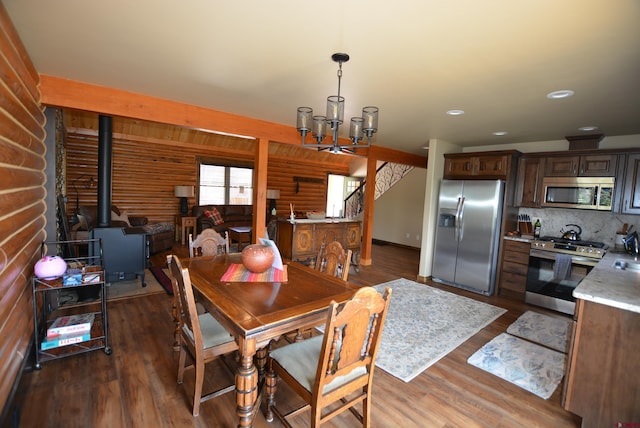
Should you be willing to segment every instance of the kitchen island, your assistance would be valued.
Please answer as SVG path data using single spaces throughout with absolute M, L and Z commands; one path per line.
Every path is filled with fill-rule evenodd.
M 573 327 L 573 333 L 564 388 L 563 404 L 565 409 L 584 418 L 582 427 L 623 426 L 632 426 L 640 422 L 640 360 L 637 356 L 640 352 L 640 272 L 628 269 L 624 271 L 615 267 L 617 261 L 634 262 L 634 257 L 619 253 L 607 253 L 604 257 L 582 281 L 572 294 L 577 298 Z

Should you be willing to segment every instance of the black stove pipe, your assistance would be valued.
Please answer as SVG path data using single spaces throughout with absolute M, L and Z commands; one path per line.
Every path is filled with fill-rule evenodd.
M 98 156 L 98 183 L 97 187 L 98 193 L 97 220 L 97 227 L 110 227 L 111 223 L 112 181 L 112 117 L 99 114 Z

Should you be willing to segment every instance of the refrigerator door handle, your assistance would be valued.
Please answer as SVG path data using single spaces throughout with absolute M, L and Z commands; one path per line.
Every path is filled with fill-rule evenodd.
M 463 240 L 463 233 L 464 211 L 464 207 L 465 199 L 464 197 L 460 197 L 458 201 L 457 218 L 456 225 L 456 229 L 458 237 L 457 236 L 457 241 L 460 242 Z
M 461 209 L 463 201 L 463 197 L 458 197 L 458 199 L 456 207 L 455 219 L 454 236 L 455 241 L 458 242 L 460 241 L 460 236 L 461 228 L 460 230 L 461 213 Z

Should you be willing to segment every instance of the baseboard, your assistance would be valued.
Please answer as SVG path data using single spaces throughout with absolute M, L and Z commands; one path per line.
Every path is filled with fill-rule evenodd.
M 416 250 L 420 250 L 420 247 L 415 247 L 397 243 L 376 239 L 372 239 L 372 244 L 375 245 L 384 246 L 388 245 L 397 247 L 402 248 Z

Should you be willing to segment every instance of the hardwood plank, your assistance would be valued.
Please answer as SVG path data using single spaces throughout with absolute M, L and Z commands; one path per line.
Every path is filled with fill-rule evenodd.
M 42 370 L 24 374 L 18 395 L 24 426 L 105 426 L 110 422 L 110 426 L 120 426 L 199 427 L 236 427 L 234 394 L 226 394 L 202 404 L 199 416 L 194 418 L 190 412 L 192 373 L 186 372 L 184 385 L 176 384 L 177 354 L 172 349 L 171 298 L 164 293 L 109 303 L 113 355 L 96 352 L 44 364 Z M 434 287 L 502 307 L 509 311 L 410 382 L 406 383 L 377 368 L 374 378 L 372 415 L 374 427 L 499 427 L 530 426 L 579 427 L 580 418 L 564 410 L 560 404 L 561 386 L 549 400 L 545 400 L 466 363 L 467 358 L 484 344 L 502 332 L 526 310 L 547 311 L 499 296 L 486 297 L 438 284 L 430 284 Z M 386 245 L 372 245 L 373 264 L 350 274 L 350 281 L 362 285 L 373 285 L 399 278 L 416 279 L 420 253 L 415 249 Z M 230 374 L 220 366 L 213 365 L 207 372 L 205 385 L 232 381 Z M 350 413 L 346 412 L 330 421 L 326 427 L 352 427 L 358 424 Z M 298 401 L 293 393 L 281 383 L 276 400 L 293 408 Z M 266 423 L 263 412 L 258 412 L 254 427 L 281 428 L 280 422 Z M 98 404 L 83 406 L 62 404 L 81 401 L 79 394 L 92 396 Z M 308 414 L 303 414 L 292 420 L 295 427 L 308 426 Z M 151 256 L 154 265 L 164 265 L 166 252 Z M 175 245 L 174 250 L 178 256 L 188 257 L 186 246 Z

